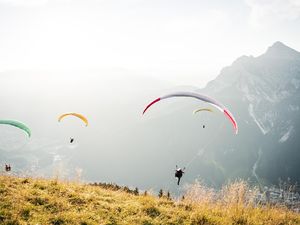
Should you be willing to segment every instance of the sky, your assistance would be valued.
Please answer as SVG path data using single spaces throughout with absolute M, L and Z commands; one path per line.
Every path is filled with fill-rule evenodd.
M 267 48 L 275 42 L 280 41 L 295 49 L 300 50 L 300 0 L 233 0 L 227 1 L 213 0 L 209 1 L 199 0 L 98 0 L 0 0 L 0 71 L 21 70 L 56 70 L 60 71 L 69 70 L 81 70 L 92 69 L 102 71 L 125 70 L 129 72 L 162 80 L 178 85 L 197 85 L 202 86 L 217 76 L 222 68 L 229 65 L 237 58 L 243 55 L 250 55 L 257 56 L 265 52 Z

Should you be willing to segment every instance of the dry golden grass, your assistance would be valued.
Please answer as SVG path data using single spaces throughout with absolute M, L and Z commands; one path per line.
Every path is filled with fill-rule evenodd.
M 124 224 L 133 225 L 137 224 L 142 225 L 160 224 L 165 225 L 185 225 L 189 224 L 198 225 L 223 224 L 252 224 L 256 225 L 267 224 L 281 225 L 286 224 L 300 224 L 300 215 L 282 208 L 266 207 L 255 207 L 248 192 L 247 184 L 242 182 L 233 183 L 225 187 L 217 194 L 198 183 L 195 184 L 189 188 L 184 201 L 172 201 L 165 198 L 159 198 L 151 196 L 137 196 L 126 193 L 122 191 L 113 191 L 90 185 L 68 182 L 62 182 L 55 180 L 9 177 L 10 176 L 0 176 L 0 224 L 38 224 L 42 225 L 51 224 L 57 225 L 64 224 L 104 224 L 109 225 Z

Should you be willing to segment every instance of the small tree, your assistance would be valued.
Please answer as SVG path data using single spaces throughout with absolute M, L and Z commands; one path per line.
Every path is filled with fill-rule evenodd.
M 133 190 L 134 195 L 139 195 L 139 191 L 137 187 L 136 187 L 134 191 Z
M 123 189 L 125 192 L 130 193 L 130 189 L 126 186 L 124 186 Z
M 160 189 L 158 195 L 159 198 L 163 197 L 163 191 L 164 190 Z
M 167 193 L 167 199 L 170 200 L 171 200 L 171 196 L 169 190 Z

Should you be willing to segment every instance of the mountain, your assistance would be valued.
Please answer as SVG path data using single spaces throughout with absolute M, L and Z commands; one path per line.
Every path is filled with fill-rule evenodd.
M 169 156 L 168 162 L 158 161 L 169 165 L 169 162 L 187 167 L 187 172 L 183 180 L 190 182 L 196 178 L 202 179 L 214 186 L 218 187 L 229 180 L 240 178 L 249 179 L 253 182 L 267 185 L 272 184 L 278 184 L 278 179 L 286 180 L 290 178 L 293 182 L 300 182 L 300 142 L 298 138 L 300 130 L 300 53 L 286 46 L 280 42 L 276 42 L 262 55 L 257 57 L 247 56 L 240 57 L 229 66 L 223 69 L 217 78 L 208 83 L 206 88 L 194 90 L 213 97 L 221 102 L 234 114 L 239 126 L 239 135 L 234 135 L 231 125 L 223 115 L 215 110 L 215 113 L 201 113 L 191 116 L 192 111 L 201 107 L 210 107 L 209 105 L 190 99 L 183 99 L 171 100 L 151 109 L 154 117 L 148 126 L 154 130 L 147 135 L 158 144 L 149 143 L 154 151 L 163 147 Z M 161 150 L 160 154 L 163 159 L 167 158 Z M 201 125 L 206 125 L 204 130 Z
M 299 142 L 300 122 L 300 53 L 286 46 L 280 42 L 276 42 L 262 55 L 258 57 L 247 56 L 243 56 L 236 60 L 231 66 L 224 68 L 216 79 L 208 83 L 206 87 L 200 91 L 213 96 L 223 102 L 236 116 L 239 126 L 239 134 L 236 136 L 230 136 L 226 135 L 225 150 L 217 150 L 220 146 L 213 145 L 208 151 L 212 151 L 216 154 L 214 160 L 224 168 L 228 175 L 240 176 L 244 178 L 251 177 L 251 173 L 255 178 L 276 184 L 279 178 L 286 180 L 289 176 L 294 182 L 300 182 L 300 168 L 299 164 L 300 156 Z

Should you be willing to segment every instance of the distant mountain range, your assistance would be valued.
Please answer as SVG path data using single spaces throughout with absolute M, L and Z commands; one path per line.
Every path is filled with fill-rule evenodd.
M 300 180 L 300 132 L 300 53 L 288 47 L 280 42 L 276 42 L 262 55 L 258 57 L 247 56 L 243 56 L 237 59 L 231 66 L 224 68 L 216 79 L 208 83 L 206 87 L 200 91 L 215 97 L 226 104 L 236 116 L 239 126 L 240 133 L 236 136 L 228 134 L 223 134 L 225 139 L 223 147 L 215 145 L 212 145 L 206 150 L 214 153 L 213 159 L 226 174 L 224 178 L 240 176 L 244 178 L 251 177 L 262 182 L 269 183 L 277 183 L 279 178 L 284 179 L 290 178 L 295 182 Z

